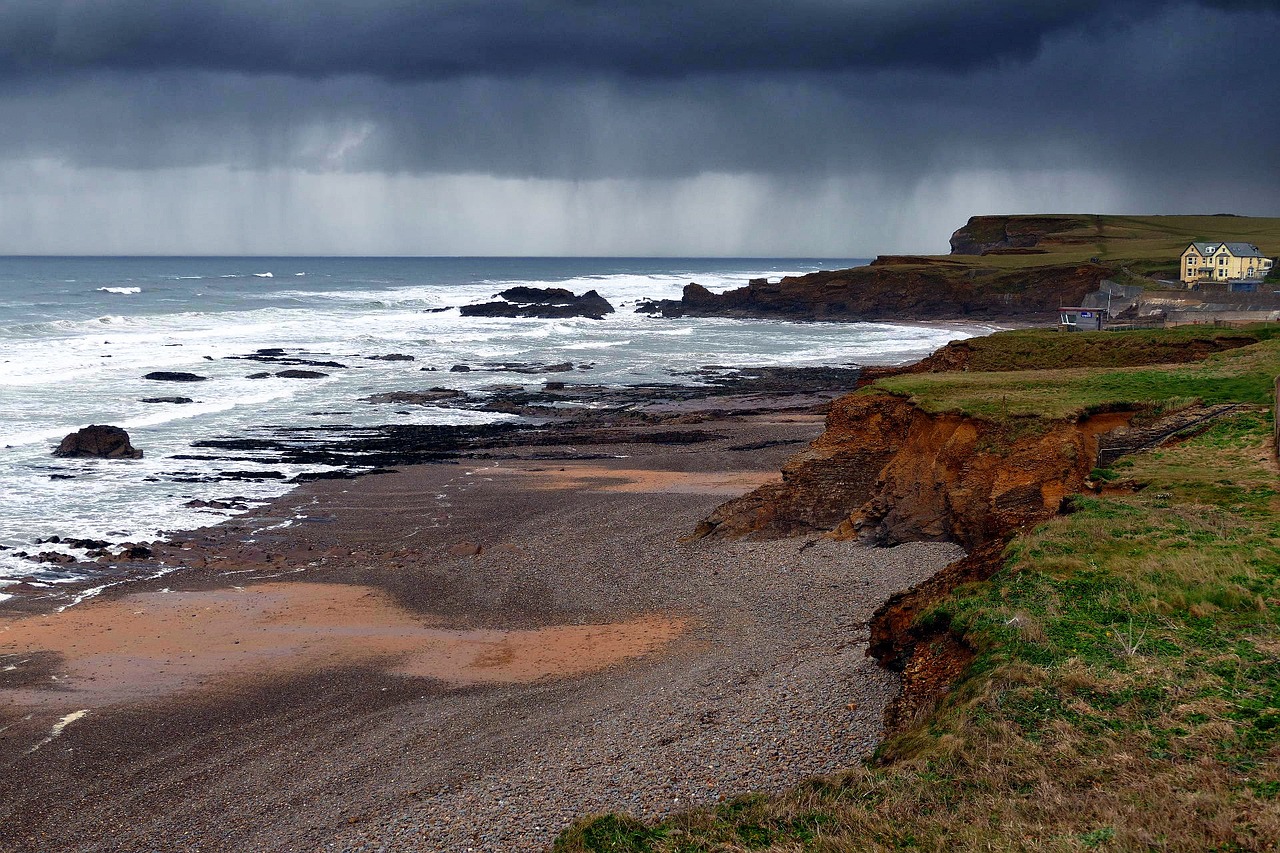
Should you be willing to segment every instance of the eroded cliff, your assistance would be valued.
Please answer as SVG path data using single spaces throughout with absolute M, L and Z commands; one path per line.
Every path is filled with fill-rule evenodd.
M 783 468 L 783 483 L 770 485 L 721 506 L 698 527 L 697 535 L 768 538 L 820 531 L 887 544 L 916 540 L 952 540 L 971 550 L 1059 512 L 1064 497 L 1081 489 L 1095 463 L 1099 436 L 1127 423 L 1133 413 L 1108 413 L 1071 421 L 1018 420 L 996 423 L 954 414 L 930 414 L 903 397 L 877 391 L 864 391 L 842 397 L 833 404 L 824 434 Z
M 1096 241 L 1101 230 L 1101 222 L 1098 216 L 1072 215 L 1044 215 L 1040 216 L 1013 215 L 1009 216 L 974 216 L 950 237 L 951 254 L 971 255 L 1025 253 L 1036 249 L 1047 251 L 1044 247 L 1088 244 Z
M 984 580 L 999 570 L 1005 545 L 1019 529 L 1042 521 L 1063 510 L 1066 497 L 1082 489 L 1094 465 L 1101 436 L 1129 423 L 1134 412 L 1110 412 L 1072 420 L 1016 420 L 997 423 L 955 414 L 930 414 L 907 399 L 871 388 L 845 396 L 833 403 L 823 435 L 784 466 L 782 483 L 769 485 L 723 505 L 699 525 L 695 535 L 767 538 L 824 531 L 838 537 L 859 537 L 883 546 L 911 540 L 951 540 L 962 544 L 970 554 L 928 580 L 889 599 L 873 616 L 868 654 L 903 675 L 903 691 L 885 713 L 890 729 L 910 720 L 952 684 L 974 654 L 948 624 L 921 624 L 918 617 L 962 583 Z

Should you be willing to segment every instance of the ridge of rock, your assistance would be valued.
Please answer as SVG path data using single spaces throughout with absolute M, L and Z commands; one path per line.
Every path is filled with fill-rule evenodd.
M 1096 263 L 1044 265 L 1022 269 L 981 268 L 936 258 L 881 257 L 868 266 L 785 277 L 777 282 L 754 278 L 746 286 L 717 294 L 694 282 L 686 286 L 680 300 L 656 300 L 639 305 L 637 311 L 670 317 L 717 316 L 848 322 L 873 320 L 932 319 L 965 319 L 1039 317 L 1055 314 L 1061 305 L 1077 304 L 1085 295 L 1097 289 L 1101 281 L 1114 273 L 1110 267 Z

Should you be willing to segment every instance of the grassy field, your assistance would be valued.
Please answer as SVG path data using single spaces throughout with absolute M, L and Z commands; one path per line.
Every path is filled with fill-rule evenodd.
M 921 374 L 911 374 L 884 379 L 867 389 L 868 394 L 878 389 L 909 397 L 919 406 L 933 413 L 953 412 L 994 420 L 1037 417 L 1076 418 L 1087 413 L 1125 406 L 1171 407 L 1197 398 L 1206 403 L 1238 402 L 1263 403 L 1271 398 L 1273 377 L 1280 375 L 1280 339 L 1273 330 L 1261 330 L 1262 343 L 1213 355 L 1199 363 L 1104 369 L 1080 367 L 1039 370 Z M 1175 346 L 1181 339 L 1180 330 L 1128 333 L 1098 333 L 1123 346 L 1131 334 L 1159 338 Z M 1012 336 L 1004 359 L 1011 360 L 1023 342 Z M 1052 340 L 1055 333 L 1022 333 L 1033 341 L 1037 335 Z M 1071 363 L 1072 348 L 1059 354 L 1062 363 Z M 1063 342 L 1065 347 L 1086 345 Z M 1059 338 L 1077 337 L 1060 333 Z
M 1086 850 L 1276 851 L 1280 833 L 1280 490 L 1268 407 L 1226 418 L 1196 438 L 1156 452 L 1124 458 L 1098 477 L 1113 484 L 1106 494 L 1076 497 L 1072 511 L 1019 536 L 1005 553 L 1003 567 L 990 581 L 962 587 L 920 620 L 953 628 L 978 654 L 965 675 L 939 705 L 884 743 L 871 765 L 808 783 L 782 796 L 749 796 L 648 826 L 619 815 L 584 820 L 560 837 L 555 850 L 691 853 L 695 851 Z M 1128 401 L 1160 405 L 1186 397 L 1268 403 L 1271 378 L 1280 372 L 1280 340 L 1213 356 L 1200 365 L 1024 374 L 976 374 L 897 377 L 884 383 L 936 410 L 990 411 L 993 401 L 1006 397 L 1010 411 L 1059 416 Z
M 1237 329 L 1190 325 L 1166 329 L 1134 330 L 1119 334 L 1111 332 L 1060 333 L 1055 329 L 1023 329 L 1000 332 L 959 342 L 968 352 L 967 370 L 980 372 L 1060 369 L 1066 367 L 1120 367 L 1189 361 L 1194 360 L 1193 350 L 1227 349 L 1229 345 L 1243 346 L 1280 337 L 1280 324 Z
M 1048 254 L 963 256 L 951 255 L 936 257 L 968 266 L 1007 270 L 1062 263 L 1083 263 L 1092 258 L 1127 267 L 1139 274 L 1161 271 L 1176 275 L 1179 257 L 1188 244 L 1195 240 L 1222 240 L 1255 243 L 1268 257 L 1280 256 L 1280 218 L 1217 216 L 1128 216 L 1084 214 L 1064 215 L 1035 218 L 1058 219 L 1070 227 L 1051 236 L 1068 242 L 1048 242 L 1042 245 Z

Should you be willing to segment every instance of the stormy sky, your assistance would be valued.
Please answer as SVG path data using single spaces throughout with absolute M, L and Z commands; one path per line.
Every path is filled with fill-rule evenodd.
M 1009 212 L 1280 213 L 1280 0 L 1038 0 L 642 0 L 0 0 L 0 253 L 777 255 L 864 256 L 883 252 L 944 251 L 948 234 L 971 214 Z

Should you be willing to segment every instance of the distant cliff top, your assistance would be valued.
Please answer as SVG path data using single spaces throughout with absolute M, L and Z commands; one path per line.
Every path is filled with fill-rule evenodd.
M 951 236 L 951 256 L 1026 256 L 1025 265 L 1087 261 L 1091 257 L 1113 262 L 1143 261 L 1170 262 L 1175 260 L 1190 242 L 1197 240 L 1238 240 L 1256 244 L 1268 255 L 1280 255 L 1280 218 L 1249 217 L 1230 215 L 1176 216 L 1131 216 L 1080 214 L 1038 214 L 1028 215 L 975 216 Z

